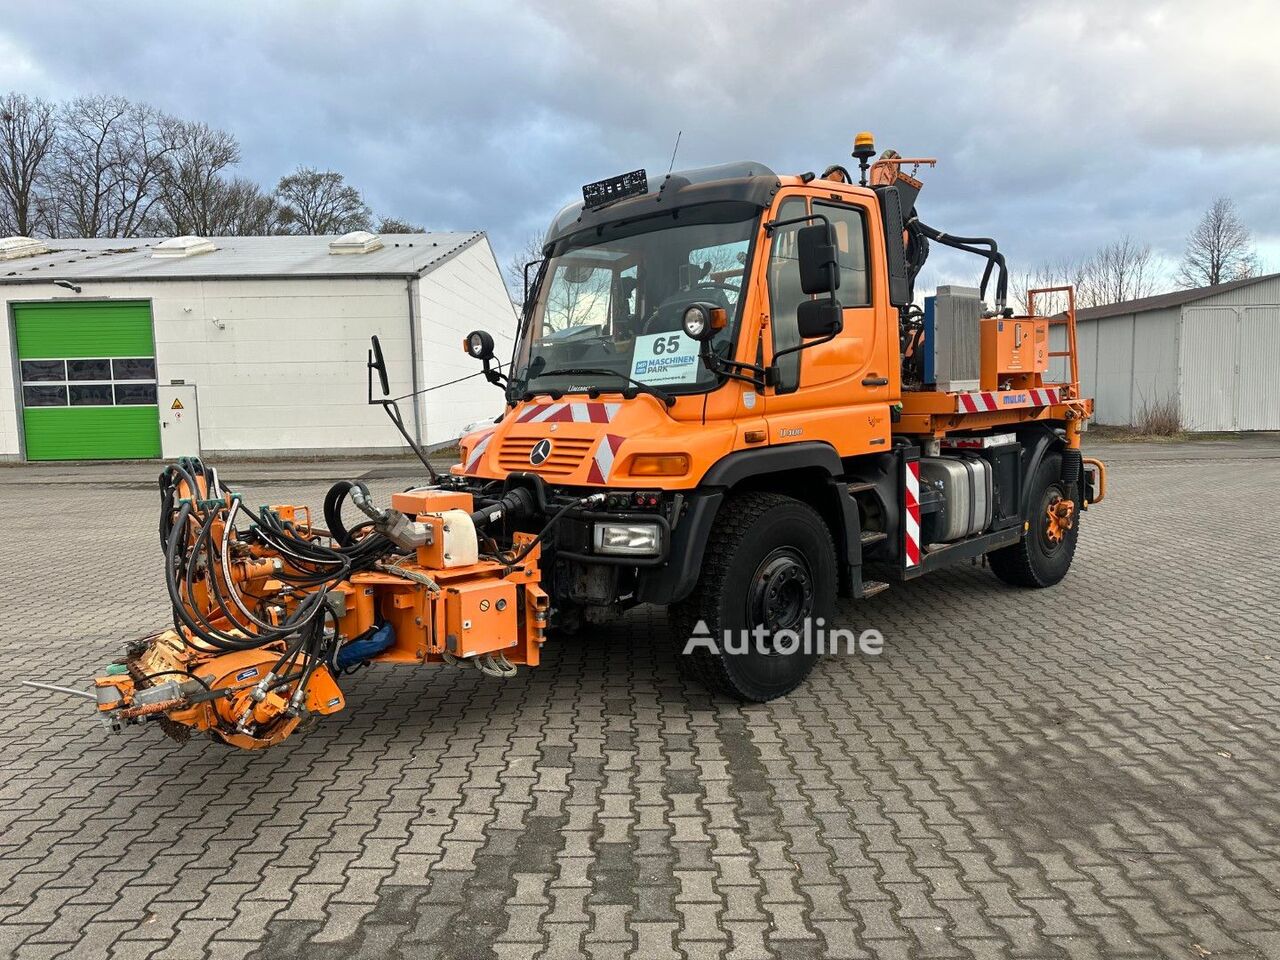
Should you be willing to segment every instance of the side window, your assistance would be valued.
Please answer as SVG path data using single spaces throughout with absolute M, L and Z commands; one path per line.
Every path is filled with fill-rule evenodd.
M 796 234 L 803 223 L 781 228 L 774 233 L 768 275 L 771 325 L 774 352 L 795 346 L 800 342 L 797 324 L 797 309 L 800 302 L 806 298 L 801 287 L 796 245 Z M 779 362 L 779 392 L 789 392 L 797 388 L 800 360 L 800 354 L 796 352 L 784 356 Z M 779 209 L 776 219 L 783 220 L 804 216 L 807 211 L 803 198 L 793 198 L 784 202 Z
M 866 231 L 863 211 L 856 208 L 820 203 L 814 203 L 814 213 L 821 213 L 827 216 L 835 230 L 837 245 L 837 256 L 841 270 L 840 286 L 837 296 L 844 307 L 866 306 L 870 304 L 867 265 Z

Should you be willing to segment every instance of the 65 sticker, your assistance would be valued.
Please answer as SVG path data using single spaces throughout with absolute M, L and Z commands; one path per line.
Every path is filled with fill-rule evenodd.
M 679 384 L 695 382 L 699 371 L 699 344 L 681 332 L 673 332 L 636 337 L 634 346 L 631 377 L 647 384 Z

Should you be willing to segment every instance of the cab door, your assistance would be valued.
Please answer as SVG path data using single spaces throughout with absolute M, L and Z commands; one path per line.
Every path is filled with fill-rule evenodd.
M 765 404 L 770 443 L 816 440 L 831 443 L 843 457 L 888 447 L 890 389 L 896 378 L 890 363 L 897 363 L 897 345 L 890 336 L 885 305 L 877 305 L 872 297 L 883 296 L 884 284 L 874 280 L 873 267 L 880 259 L 870 256 L 874 208 L 854 197 L 844 201 L 793 196 L 781 202 L 775 218 L 781 221 L 809 213 L 824 215 L 834 228 L 841 271 L 837 298 L 843 307 L 843 330 L 832 340 L 779 358 L 780 383 L 770 392 Z M 807 298 L 801 289 L 796 251 L 796 233 L 804 224 L 795 224 L 773 232 L 767 271 L 769 323 L 773 353 L 799 343 L 796 321 L 798 304 Z

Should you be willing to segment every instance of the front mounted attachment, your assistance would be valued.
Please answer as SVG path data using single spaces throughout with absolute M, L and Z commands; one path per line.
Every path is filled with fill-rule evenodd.
M 256 750 L 282 742 L 308 719 L 342 710 L 346 701 L 338 681 L 343 674 L 369 663 L 470 665 L 491 676 L 509 677 L 518 665 L 538 665 L 550 604 L 539 584 L 539 537 L 517 533 L 505 553 L 480 532 L 494 510 L 478 510 L 470 492 L 434 487 L 393 494 L 390 509 L 378 510 L 362 483 L 345 481 L 336 485 L 325 502 L 325 528 L 317 524 L 306 506 L 263 506 L 255 513 L 201 461 L 188 458 L 166 469 L 161 478 L 164 570 L 175 626 L 126 645 L 125 654 L 96 679 L 94 692 L 57 689 L 95 700 L 99 713 L 112 728 L 153 721 L 179 740 L 198 730 L 232 746 Z M 348 497 L 367 519 L 347 529 L 339 514 Z M 514 499 L 502 509 L 519 516 L 521 504 Z

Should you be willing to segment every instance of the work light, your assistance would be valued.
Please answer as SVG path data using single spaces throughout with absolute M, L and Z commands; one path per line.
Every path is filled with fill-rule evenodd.
M 494 342 L 492 336 L 481 330 L 476 330 L 467 335 L 464 342 L 464 348 L 469 355 L 478 360 L 484 360 L 494 355 Z
M 685 311 L 682 322 L 684 333 L 693 340 L 703 340 L 710 329 L 710 319 L 708 313 L 699 305 L 694 304 Z

